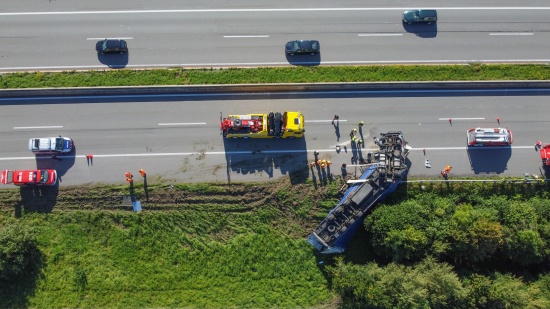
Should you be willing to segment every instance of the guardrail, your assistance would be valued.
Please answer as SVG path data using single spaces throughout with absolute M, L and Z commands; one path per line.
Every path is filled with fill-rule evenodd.
M 476 89 L 493 89 L 497 90 L 516 89 L 550 89 L 550 81 L 447 81 L 437 82 L 385 82 L 335 83 L 303 83 L 281 84 L 247 84 L 225 85 L 203 85 L 181 86 L 147 86 L 125 87 L 89 87 L 18 89 L 0 89 L 0 97 L 5 98 L 55 96 L 61 96 L 122 95 L 130 93 L 136 95 L 211 93 L 234 93 L 238 92 L 251 93 L 278 92 L 352 91 L 369 90 L 388 90 L 403 89 L 407 90 L 422 89 L 443 90 Z

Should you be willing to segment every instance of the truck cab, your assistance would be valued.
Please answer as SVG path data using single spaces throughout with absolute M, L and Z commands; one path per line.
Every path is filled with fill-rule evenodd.
M 273 112 L 257 114 L 231 115 L 225 118 L 220 119 L 220 125 L 224 138 L 296 138 L 303 137 L 305 132 L 304 125 L 304 117 L 301 112 L 287 111 L 285 112 Z

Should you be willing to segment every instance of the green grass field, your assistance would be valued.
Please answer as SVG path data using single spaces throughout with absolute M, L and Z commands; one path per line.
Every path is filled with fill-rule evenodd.
M 0 190 L 0 198 L 4 201 L 0 209 L 0 227 L 15 224 L 34 228 L 42 256 L 43 264 L 40 270 L 4 287 L 0 293 L 0 307 L 27 307 L 138 308 L 142 307 L 237 308 L 315 308 L 332 305 L 337 298 L 329 289 L 327 280 L 313 249 L 304 239 L 320 216 L 324 215 L 333 204 L 336 185 L 325 188 L 326 194 L 319 195 L 311 186 L 303 185 L 293 187 L 284 181 L 270 184 L 234 184 L 179 184 L 172 190 L 166 185 L 151 185 L 152 195 L 158 202 L 144 202 L 144 211 L 140 213 L 105 207 L 103 200 L 113 200 L 121 194 L 127 194 L 127 186 L 113 188 L 108 186 L 60 188 L 55 206 L 48 207 L 45 213 L 40 210 L 40 197 L 35 197 L 36 202 L 25 198 L 24 205 L 18 205 L 19 190 Z M 302 192 L 309 196 L 302 203 L 295 203 Z M 182 197 L 178 203 L 167 201 L 175 195 Z M 23 208 L 19 211 L 14 211 L 18 206 Z

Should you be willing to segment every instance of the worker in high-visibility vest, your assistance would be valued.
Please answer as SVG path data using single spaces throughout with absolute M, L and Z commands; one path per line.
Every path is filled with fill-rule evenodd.
M 323 168 L 324 169 L 326 165 L 326 160 L 323 159 L 321 162 L 321 168 Z
M 327 166 L 330 166 L 331 165 L 331 161 L 327 160 L 326 162 Z
M 450 172 L 452 167 L 448 165 L 447 165 L 444 170 L 448 173 Z
M 145 171 L 143 170 L 145 169 L 140 169 L 140 171 L 139 171 L 142 177 L 145 177 L 146 175 Z

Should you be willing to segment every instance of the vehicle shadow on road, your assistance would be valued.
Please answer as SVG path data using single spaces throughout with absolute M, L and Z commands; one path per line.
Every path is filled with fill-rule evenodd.
M 320 65 L 321 61 L 321 53 L 317 53 L 312 55 L 310 54 L 294 55 L 290 55 L 286 54 L 286 58 L 290 65 L 291 64 L 297 66 L 316 66 Z
M 289 176 L 292 184 L 303 183 L 308 178 L 309 174 L 307 166 L 307 151 L 305 138 L 285 139 L 232 139 L 224 138 L 224 145 L 227 168 L 227 175 L 228 183 L 231 183 L 231 173 L 245 174 L 263 173 L 267 174 L 270 178 L 274 178 L 274 171 L 279 170 L 280 174 Z
M 98 58 L 99 62 L 109 67 L 110 68 L 116 69 L 120 69 L 124 68 L 128 65 L 129 59 L 129 52 L 127 52 L 123 54 L 98 54 Z
M 53 169 L 57 171 L 58 183 L 62 182 L 62 178 L 70 168 L 74 165 L 77 151 L 76 147 L 74 147 L 73 151 L 69 153 L 61 155 L 57 155 L 56 160 L 50 155 L 36 155 L 35 157 L 36 159 L 37 169 Z
M 508 161 L 511 157 L 512 153 L 512 148 L 508 146 L 509 147 L 468 147 L 467 151 L 470 162 L 471 168 L 475 174 L 479 174 L 483 173 L 488 174 L 500 174 L 504 172 L 507 168 Z
M 429 24 L 425 23 L 412 24 L 410 25 L 406 23 L 403 23 L 403 27 L 406 32 L 415 34 L 417 37 L 424 38 L 435 38 L 437 35 L 437 23 L 433 23 Z

